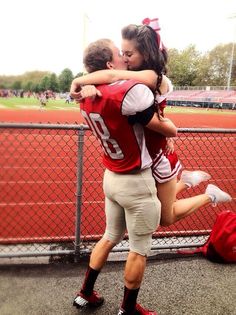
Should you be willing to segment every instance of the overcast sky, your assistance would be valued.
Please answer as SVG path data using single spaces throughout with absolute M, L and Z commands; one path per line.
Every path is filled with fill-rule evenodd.
M 122 0 L 118 1 L 112 0 L 1 0 L 0 9 L 0 36 L 1 40 L 0 53 L 0 75 L 16 75 L 35 70 L 54 72 L 58 74 L 65 68 L 70 68 L 74 75 L 82 70 L 82 53 L 85 45 L 94 40 L 105 37 L 113 39 L 118 46 L 120 45 L 120 29 L 129 23 L 140 24 L 143 18 L 147 17 L 152 18 L 158 17 L 162 29 L 161 32 L 163 41 L 168 48 L 185 49 L 189 44 L 194 44 L 198 50 L 203 52 L 212 49 L 218 44 L 236 41 L 236 18 L 228 18 L 236 15 L 236 0 L 146 0 L 142 1 L 134 0 Z

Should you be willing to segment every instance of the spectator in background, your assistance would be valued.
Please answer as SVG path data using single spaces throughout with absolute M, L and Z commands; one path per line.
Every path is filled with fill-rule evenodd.
M 72 102 L 72 98 L 69 93 L 68 93 L 66 97 L 65 103 L 68 104 Z
M 48 99 L 47 100 L 46 94 L 42 92 L 42 93 L 39 94 L 40 109 L 41 110 L 45 107 L 46 107 Z

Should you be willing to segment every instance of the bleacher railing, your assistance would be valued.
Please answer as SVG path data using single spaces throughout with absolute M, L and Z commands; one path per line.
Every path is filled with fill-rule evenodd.
M 223 86 L 174 86 L 174 90 L 213 90 L 211 91 L 218 90 L 229 90 L 234 91 L 236 90 L 236 86 L 229 86 L 231 87 Z
M 1 123 L 0 128 L 0 233 L 0 258 L 66 255 L 77 257 L 89 254 L 96 241 L 101 238 L 105 227 L 104 208 L 104 197 L 102 189 L 102 179 L 104 170 L 101 157 L 102 153 L 99 143 L 86 125 L 30 124 Z M 171 250 L 177 248 L 199 246 L 203 244 L 210 232 L 217 214 L 223 210 L 230 210 L 235 211 L 236 194 L 235 189 L 236 167 L 235 140 L 236 129 L 179 129 L 175 144 L 176 150 L 183 165 L 186 169 L 193 170 L 199 169 L 209 172 L 212 176 L 210 182 L 215 184 L 232 195 L 234 199 L 233 202 L 221 204 L 216 207 L 209 205 L 203 207 L 188 217 L 168 227 L 159 227 L 153 236 L 152 250 Z M 183 198 L 203 193 L 207 184 L 203 184 L 188 190 L 178 197 Z M 121 252 L 128 250 L 128 240 L 126 239 L 112 250 Z

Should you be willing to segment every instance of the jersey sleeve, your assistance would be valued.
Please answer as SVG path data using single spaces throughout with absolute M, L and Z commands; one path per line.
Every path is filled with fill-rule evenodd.
M 132 125 L 136 123 L 140 123 L 141 125 L 145 126 L 150 122 L 153 117 L 153 116 L 155 113 L 155 107 L 156 106 L 152 105 L 151 106 L 144 110 L 144 111 L 136 113 L 135 115 L 130 115 L 128 118 L 128 123 Z
M 122 114 L 127 116 L 134 115 L 137 113 L 142 112 L 151 106 L 154 102 L 154 96 L 152 92 L 148 87 L 143 84 L 136 84 L 127 92 L 123 100 L 122 105 Z
M 167 97 L 173 90 L 173 86 L 171 81 L 167 78 L 165 79 L 167 79 L 168 87 L 168 92 L 164 93 L 166 94 L 158 95 L 157 93 L 156 97 L 156 101 L 159 103 L 160 103 L 167 98 Z

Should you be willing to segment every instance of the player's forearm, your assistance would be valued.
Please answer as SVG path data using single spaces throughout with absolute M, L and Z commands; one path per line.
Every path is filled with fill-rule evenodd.
M 114 74 L 113 70 L 101 70 L 90 73 L 89 73 L 83 76 L 76 78 L 73 80 L 73 84 L 77 86 L 78 87 L 80 87 L 84 85 L 96 85 L 110 83 L 117 81 L 115 73 Z
M 116 80 L 128 79 L 132 79 L 140 82 L 144 84 L 150 88 L 150 89 L 155 90 L 156 83 L 157 79 L 157 74 L 152 70 L 133 71 L 123 70 L 114 70 L 114 75 L 116 78 Z
M 74 79 L 72 84 L 78 88 L 83 85 L 90 85 L 94 84 L 95 85 L 102 84 L 111 83 L 115 82 L 119 80 L 126 80 L 131 79 L 139 81 L 147 86 L 153 90 L 154 90 L 156 86 L 157 74 L 152 70 L 132 71 L 126 70 L 122 70 L 109 69 L 103 70 L 96 71 Z M 162 94 L 166 93 L 168 90 L 167 78 L 163 75 L 163 79 L 160 88 Z
M 154 89 L 156 84 L 157 76 L 155 72 L 151 70 L 134 71 L 122 70 L 108 69 L 106 70 L 101 70 L 91 73 L 87 74 L 84 76 L 74 79 L 74 83 L 78 85 L 78 86 L 85 85 L 93 84 L 95 85 L 100 84 L 111 83 L 115 82 L 119 80 L 126 80 L 131 79 L 139 81 L 152 89 Z
M 164 120 L 160 120 L 157 116 L 158 115 L 154 115 L 152 119 L 150 121 L 146 126 L 146 127 L 163 135 L 167 137 L 176 137 L 177 135 L 177 128 L 172 121 L 166 118 Z
M 151 70 L 132 71 L 122 70 L 111 70 L 111 71 L 113 78 L 113 82 L 124 79 L 131 79 L 139 81 L 147 86 L 153 91 L 155 91 L 157 82 L 157 75 L 155 71 Z M 161 94 L 165 94 L 169 92 L 170 86 L 170 81 L 164 74 L 162 77 L 162 81 L 160 86 L 160 90 Z
M 83 76 L 76 78 L 72 81 L 70 90 L 70 94 L 73 98 L 78 100 L 83 98 L 83 93 L 81 93 L 81 89 L 83 86 L 94 85 L 109 83 L 113 82 L 113 77 L 111 72 L 110 74 L 110 70 L 101 70 L 91 73 L 87 74 Z

